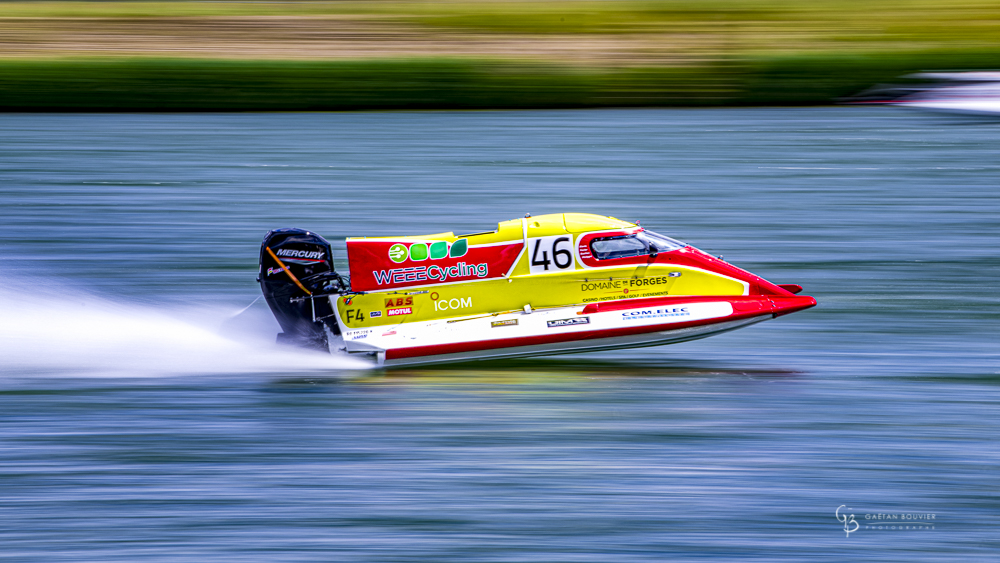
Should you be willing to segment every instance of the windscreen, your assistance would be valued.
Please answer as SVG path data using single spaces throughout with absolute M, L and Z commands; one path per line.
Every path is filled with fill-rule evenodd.
M 645 240 L 647 247 L 655 247 L 655 252 L 667 252 L 686 247 L 687 244 L 666 236 L 648 230 L 639 233 L 637 236 Z
M 633 235 L 619 236 L 596 239 L 591 242 L 591 249 L 594 256 L 600 260 L 631 257 L 670 251 L 685 247 L 686 245 L 674 239 L 648 231 L 644 231 Z

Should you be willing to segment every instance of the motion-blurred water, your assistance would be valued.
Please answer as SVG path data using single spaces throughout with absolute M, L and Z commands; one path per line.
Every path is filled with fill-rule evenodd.
M 1000 125 L 935 119 L 877 108 L 223 115 L 0 115 L 0 252 L 5 268 L 0 300 L 0 561 L 451 561 L 876 560 L 887 561 L 988 560 L 1000 551 L 1000 421 L 1000 295 Z M 280 225 L 310 228 L 334 241 L 343 268 L 343 236 L 485 230 L 501 220 L 564 210 L 612 214 L 686 241 L 778 283 L 799 283 L 820 301 L 817 308 L 707 340 L 662 348 L 382 373 L 361 369 L 348 359 L 275 350 L 275 324 L 257 297 L 256 260 L 262 234 Z M 834 513 L 842 504 L 858 524 L 844 524 Z

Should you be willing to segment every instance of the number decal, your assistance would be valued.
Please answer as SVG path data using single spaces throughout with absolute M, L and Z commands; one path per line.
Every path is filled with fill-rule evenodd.
M 535 241 L 534 250 L 532 254 L 531 263 L 532 270 L 534 270 L 536 266 L 542 266 L 543 270 L 548 271 L 550 262 L 548 258 L 548 251 L 542 251 L 542 260 L 538 260 L 538 253 L 543 239 L 536 239 Z
M 529 239 L 530 258 L 529 263 L 529 271 L 533 274 L 563 271 L 576 269 L 572 251 L 573 238 L 569 235 L 556 235 Z
M 573 258 L 571 250 L 568 250 L 564 248 L 558 248 L 561 243 L 566 243 L 572 250 L 572 245 L 570 237 L 558 237 L 553 243 L 553 259 L 557 268 L 560 269 L 567 269 L 573 265 Z M 565 256 L 565 261 L 560 263 L 559 256 Z

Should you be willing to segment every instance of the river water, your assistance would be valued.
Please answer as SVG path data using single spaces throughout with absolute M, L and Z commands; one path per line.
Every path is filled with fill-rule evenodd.
M 883 108 L 181 115 L 0 115 L 0 255 L 5 259 L 0 310 L 0 561 L 97 561 L 503 561 L 559 562 L 752 560 L 889 561 L 988 560 L 1000 552 L 1000 292 L 1000 124 L 945 120 Z M 799 283 L 820 302 L 816 308 L 707 340 L 659 348 L 388 372 L 368 371 L 351 360 L 272 348 L 276 329 L 254 283 L 259 242 L 268 229 L 289 225 L 311 229 L 333 241 L 342 268 L 344 236 L 486 231 L 499 220 L 564 211 L 592 212 L 626 218 L 699 247 L 777 283 Z

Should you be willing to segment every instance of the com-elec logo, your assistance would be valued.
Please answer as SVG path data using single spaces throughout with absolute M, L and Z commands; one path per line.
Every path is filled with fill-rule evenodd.
M 458 258 L 466 255 L 468 251 L 468 243 L 466 239 L 460 239 L 451 244 L 445 241 L 438 241 L 430 243 L 413 243 L 408 246 L 401 243 L 393 244 L 388 251 L 389 259 L 396 263 L 401 263 L 409 259 L 413 261 L 436 260 L 447 258 Z

